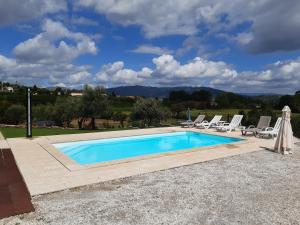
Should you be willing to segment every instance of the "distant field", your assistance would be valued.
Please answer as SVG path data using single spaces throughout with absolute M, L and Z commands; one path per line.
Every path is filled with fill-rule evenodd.
M 85 133 L 96 132 L 109 131 L 113 130 L 117 130 L 126 129 L 124 128 L 104 129 L 90 130 L 81 130 L 73 129 L 53 128 L 34 128 L 33 131 L 33 136 L 44 136 L 53 135 L 72 134 Z M 1 133 L 2 133 L 5 138 L 24 137 L 25 137 L 26 133 L 26 132 L 25 128 L 0 128 Z M 125 128 L 128 129 L 130 128 Z
M 118 112 L 123 113 L 129 116 L 131 113 L 133 109 L 134 108 L 129 106 L 127 107 L 118 107 L 114 106 L 113 105 L 112 110 L 114 113 Z

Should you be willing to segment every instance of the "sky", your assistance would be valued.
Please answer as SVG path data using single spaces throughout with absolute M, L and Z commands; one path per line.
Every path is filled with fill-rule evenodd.
M 0 80 L 47 87 L 57 86 L 73 88 L 81 88 L 84 84 L 97 85 L 108 87 L 135 85 L 154 86 L 204 86 L 242 93 L 265 93 L 292 94 L 300 88 L 300 0 L 294 0 L 128 0 L 0 0 Z

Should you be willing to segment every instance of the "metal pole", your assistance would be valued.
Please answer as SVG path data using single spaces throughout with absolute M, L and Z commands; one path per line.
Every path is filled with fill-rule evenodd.
M 26 136 L 29 138 L 33 137 L 32 136 L 32 118 L 31 111 L 32 107 L 31 106 L 31 90 L 29 87 L 27 90 L 27 131 Z

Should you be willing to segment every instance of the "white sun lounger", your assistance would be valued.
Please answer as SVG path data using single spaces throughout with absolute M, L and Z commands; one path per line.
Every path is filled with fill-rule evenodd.
M 248 127 L 241 130 L 242 134 L 243 135 L 247 135 L 247 133 L 250 133 L 255 135 L 260 131 L 261 131 L 266 128 L 269 127 L 271 119 L 271 116 L 260 116 L 259 122 L 258 123 L 256 127 L 253 125 L 248 126 Z
M 279 131 L 281 125 L 282 117 L 278 117 L 278 118 L 274 126 L 275 127 L 268 127 L 263 129 L 257 133 L 257 136 L 260 137 L 269 137 L 273 138 L 276 137 Z
M 225 123 L 222 125 L 216 127 L 217 131 L 225 131 L 232 132 L 230 131 L 234 130 L 240 126 L 238 125 L 240 125 L 243 118 L 243 115 L 234 115 L 234 116 L 231 121 L 230 123 Z
M 221 119 L 222 117 L 222 115 L 215 115 L 210 122 L 206 120 L 200 123 L 196 124 L 196 127 L 199 128 L 207 129 L 212 127 L 216 127 Z
M 186 121 L 181 123 L 180 125 L 183 127 L 192 127 L 199 123 L 200 123 L 204 120 L 205 116 L 206 115 L 201 115 L 201 114 L 193 121 Z

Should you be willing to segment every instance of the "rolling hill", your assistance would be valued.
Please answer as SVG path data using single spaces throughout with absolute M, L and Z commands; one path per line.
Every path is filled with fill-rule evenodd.
M 189 87 L 185 86 L 175 87 L 158 87 L 144 86 L 140 86 L 136 85 L 138 86 L 122 86 L 113 88 L 109 88 L 106 90 L 110 93 L 114 92 L 116 95 L 125 96 L 137 96 L 152 97 L 156 97 L 160 98 L 167 97 L 171 91 L 174 91 L 183 90 L 189 93 L 190 93 L 197 90 L 205 90 L 211 92 L 212 95 L 215 96 L 225 91 L 207 87 Z

